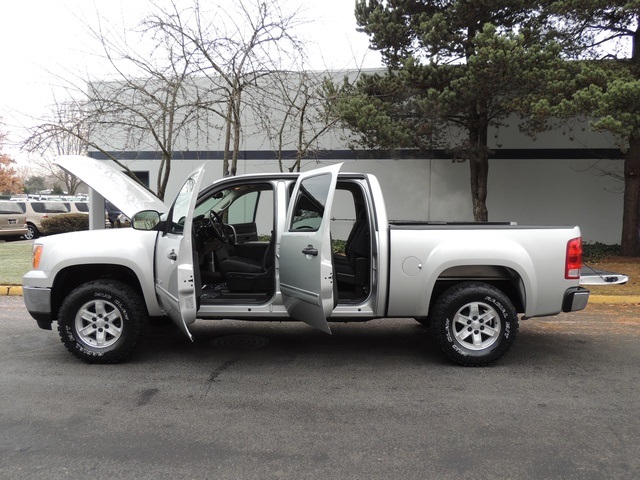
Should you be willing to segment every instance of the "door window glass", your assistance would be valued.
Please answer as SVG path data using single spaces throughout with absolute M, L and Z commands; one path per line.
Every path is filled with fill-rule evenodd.
M 331 183 L 331 174 L 327 173 L 305 179 L 301 182 L 297 197 L 295 201 L 295 207 L 289 230 L 292 231 L 298 230 L 317 231 L 321 224 Z
M 183 186 L 175 201 L 172 212 L 172 215 L 170 231 L 177 234 L 183 233 L 184 225 L 189 209 L 190 202 L 197 179 L 198 175 L 197 174 L 188 179 Z

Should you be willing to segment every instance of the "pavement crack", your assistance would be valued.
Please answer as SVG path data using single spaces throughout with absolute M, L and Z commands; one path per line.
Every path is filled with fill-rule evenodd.
M 218 376 L 222 373 L 232 365 L 238 361 L 238 359 L 232 359 L 222 364 L 215 369 L 211 374 L 208 381 L 211 383 L 217 381 Z
M 141 392 L 139 396 L 137 401 L 136 406 L 140 407 L 148 404 L 153 396 L 159 392 L 159 389 L 155 388 L 150 388 L 152 389 L 147 389 Z
M 218 377 L 226 370 L 234 364 L 238 362 L 238 358 L 232 359 L 225 362 L 220 365 L 213 370 L 210 375 L 207 381 L 206 390 L 203 396 L 206 396 L 209 392 L 213 383 L 218 382 Z

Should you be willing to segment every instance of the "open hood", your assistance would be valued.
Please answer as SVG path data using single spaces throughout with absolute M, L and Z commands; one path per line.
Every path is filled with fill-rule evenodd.
M 69 173 L 79 178 L 91 188 L 113 204 L 126 215 L 129 219 L 136 213 L 143 210 L 154 210 L 164 214 L 170 209 L 166 204 L 151 192 L 130 178 L 122 171 L 116 169 L 114 163 L 108 160 L 97 160 L 89 157 L 76 155 L 67 155 L 56 158 L 54 162 Z

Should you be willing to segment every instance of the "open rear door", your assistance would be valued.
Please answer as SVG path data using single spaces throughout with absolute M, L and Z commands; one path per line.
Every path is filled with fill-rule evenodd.
M 180 191 L 169 213 L 167 230 L 159 235 L 157 240 L 155 261 L 156 269 L 156 292 L 160 303 L 168 315 L 187 336 L 193 340 L 188 328 L 189 324 L 195 322 L 197 310 L 196 273 L 194 269 L 192 233 L 193 212 L 203 177 L 204 165 L 190 175 Z
M 280 287 L 286 309 L 291 317 L 304 322 L 327 333 L 331 333 L 327 320 L 334 308 L 334 281 L 330 229 L 330 214 L 339 171 L 342 164 L 315 170 L 301 174 L 295 186 L 287 215 L 285 230 L 281 236 L 279 257 L 280 271 Z

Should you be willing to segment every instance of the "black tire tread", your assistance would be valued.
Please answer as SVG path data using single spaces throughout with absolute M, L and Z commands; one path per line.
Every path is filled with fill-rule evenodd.
M 510 300 L 503 292 L 487 283 L 470 281 L 457 284 L 442 293 L 436 302 L 430 315 L 432 332 L 444 353 L 454 362 L 464 366 L 479 367 L 491 365 L 504 356 L 508 352 L 518 336 L 518 317 L 515 308 Z M 491 295 L 500 301 L 508 312 L 510 324 L 509 340 L 502 340 L 500 345 L 483 356 L 464 356 L 458 353 L 451 347 L 451 343 L 447 340 L 444 325 L 449 307 L 463 298 L 470 298 L 484 295 Z
M 64 301 L 59 311 L 58 332 L 62 342 L 67 350 L 73 355 L 87 363 L 102 364 L 108 364 L 119 363 L 129 356 L 146 330 L 148 322 L 146 307 L 140 295 L 127 284 L 118 280 L 102 279 L 89 282 L 78 287 L 70 293 Z M 131 321 L 127 325 L 128 330 L 127 337 L 121 345 L 101 356 L 87 354 L 77 347 L 77 342 L 69 339 L 66 330 L 66 321 L 75 317 L 74 304 L 97 290 L 102 290 L 118 296 L 122 302 L 126 304 Z

